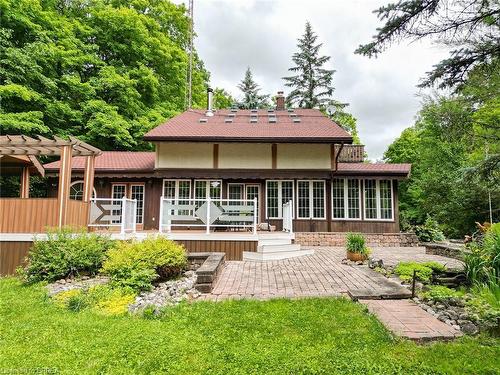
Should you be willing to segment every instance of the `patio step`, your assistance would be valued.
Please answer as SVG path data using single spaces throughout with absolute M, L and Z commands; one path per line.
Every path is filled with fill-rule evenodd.
M 287 245 L 292 243 L 292 239 L 291 237 L 289 238 L 259 238 L 258 243 L 259 246 L 266 245 Z
M 297 257 L 307 255 L 312 255 L 315 251 L 311 249 L 307 249 L 305 250 L 282 251 L 272 252 L 243 252 L 243 260 L 260 261 L 264 261 L 279 260 Z
M 287 244 L 271 244 L 261 245 L 257 247 L 257 252 L 260 253 L 273 253 L 277 252 L 296 251 L 301 250 L 301 245 L 299 244 L 293 244 L 289 243 Z

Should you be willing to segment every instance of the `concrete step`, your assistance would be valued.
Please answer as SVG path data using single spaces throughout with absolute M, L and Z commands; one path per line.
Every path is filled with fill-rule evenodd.
M 274 244 L 272 245 L 262 245 L 257 247 L 257 252 L 262 253 L 267 253 L 284 252 L 297 251 L 301 250 L 301 245 L 299 244 Z
M 291 238 L 266 238 L 264 239 L 259 239 L 258 244 L 259 246 L 264 245 L 285 245 L 293 243 Z
M 307 255 L 311 255 L 315 252 L 311 248 L 306 250 L 284 251 L 270 253 L 250 252 L 243 252 L 243 260 L 260 261 L 266 261 L 287 259 L 290 258 Z

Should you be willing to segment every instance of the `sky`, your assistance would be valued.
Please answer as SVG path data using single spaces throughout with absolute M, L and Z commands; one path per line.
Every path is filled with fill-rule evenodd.
M 428 41 L 413 42 L 405 41 L 393 46 L 375 59 L 353 54 L 358 45 L 368 42 L 382 24 L 371 11 L 391 1 L 388 0 L 275 0 L 271 1 L 207 0 L 194 0 L 194 26 L 197 36 L 194 42 L 199 55 L 211 74 L 211 86 L 224 88 L 237 98 L 242 96 L 236 86 L 242 79 L 247 66 L 251 68 L 255 79 L 262 89 L 262 93 L 274 95 L 280 90 L 289 91 L 281 78 L 288 75 L 288 68 L 293 66 L 291 58 L 296 49 L 297 39 L 303 34 L 306 21 L 310 22 L 319 42 L 324 43 L 320 54 L 332 56 L 326 68 L 336 70 L 333 81 L 335 91 L 332 98 L 349 104 L 348 110 L 357 118 L 361 141 L 365 144 L 370 160 L 381 159 L 386 148 L 406 128 L 413 125 L 422 99 L 421 95 L 430 92 L 417 89 L 418 82 L 432 66 L 448 55 L 448 51 Z M 176 0 L 175 3 L 188 3 L 182 0 Z

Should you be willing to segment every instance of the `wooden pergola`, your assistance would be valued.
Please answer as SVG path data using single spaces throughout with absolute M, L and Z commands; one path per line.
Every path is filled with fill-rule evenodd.
M 37 156 L 60 156 L 61 163 L 60 163 L 57 205 L 58 226 L 60 227 L 66 224 L 67 213 L 68 209 L 70 191 L 72 156 L 79 156 L 85 157 L 84 185 L 83 202 L 89 202 L 92 194 L 94 175 L 95 156 L 101 154 L 100 150 L 92 146 L 73 137 L 69 137 L 69 140 L 56 137 L 50 139 L 40 136 L 37 139 L 22 135 L 5 135 L 0 137 L 0 163 L 11 168 L 17 164 L 22 171 L 21 178 L 20 198 L 29 198 L 29 185 L 30 169 L 35 168 L 42 176 L 44 173 L 43 166 L 37 161 Z

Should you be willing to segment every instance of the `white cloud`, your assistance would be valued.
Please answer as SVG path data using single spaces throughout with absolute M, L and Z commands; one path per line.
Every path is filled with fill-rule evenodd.
M 405 41 L 392 47 L 375 60 L 353 54 L 358 45 L 367 42 L 381 24 L 372 11 L 390 0 L 312 1 L 275 1 L 195 0 L 194 11 L 195 15 L 196 47 L 211 74 L 211 84 L 215 87 L 223 87 L 234 95 L 240 96 L 236 85 L 242 79 L 246 67 L 250 66 L 257 81 L 265 93 L 273 94 L 285 88 L 281 77 L 287 75 L 287 69 L 292 65 L 291 58 L 296 49 L 296 41 L 303 33 L 305 22 L 309 20 L 323 45 L 322 53 L 332 56 L 330 67 L 337 71 L 334 77 L 335 92 L 334 97 L 339 100 L 350 103 L 349 109 L 358 120 L 358 127 L 362 141 L 366 144 L 370 159 L 380 158 L 386 148 L 400 133 L 403 129 L 413 124 L 419 105 L 416 86 L 420 78 L 447 54 L 447 50 L 436 48 L 429 42 L 409 43 Z

